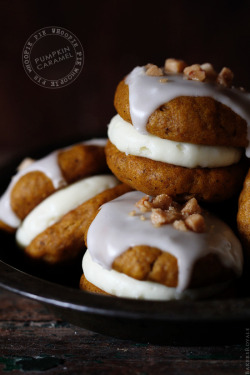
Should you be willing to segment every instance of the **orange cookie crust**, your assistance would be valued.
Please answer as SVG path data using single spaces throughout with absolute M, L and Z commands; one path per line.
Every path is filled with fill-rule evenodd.
M 9 226 L 0 220 L 0 230 L 2 230 L 9 233 L 14 234 L 16 229 Z
M 178 263 L 176 258 L 169 253 L 163 252 L 159 249 L 143 245 L 131 247 L 114 260 L 112 267 L 115 270 L 138 280 L 153 281 L 169 287 L 177 287 L 178 283 Z M 208 255 L 198 260 L 194 266 L 190 283 L 188 288 L 202 287 L 225 281 L 232 279 L 234 275 L 233 271 L 222 266 L 217 256 L 213 254 L 208 254 Z
M 167 194 L 177 199 L 185 199 L 194 196 L 197 200 L 211 202 L 222 201 L 231 197 L 239 191 L 245 174 L 245 162 L 241 161 L 237 164 L 228 167 L 218 168 L 195 168 L 191 169 L 148 159 L 147 158 L 130 155 L 120 152 L 109 140 L 106 147 L 106 156 L 108 166 L 118 179 L 135 189 L 143 192 L 149 195 L 155 196 L 161 194 Z
M 125 274 L 130 277 L 142 281 L 150 281 L 162 284 L 168 287 L 177 287 L 178 283 L 178 266 L 177 259 L 173 256 L 158 249 L 143 245 L 139 246 L 134 246 L 127 250 L 113 262 L 112 269 Z M 192 273 L 192 277 L 189 285 L 189 289 L 203 287 L 232 280 L 234 276 L 233 271 L 222 266 L 221 262 L 217 256 L 213 254 L 208 254 L 208 255 L 198 260 L 194 266 Z M 93 284 L 89 282 L 83 274 L 80 280 L 80 289 L 94 293 L 109 295 L 109 294 Z
M 12 189 L 11 194 L 11 206 L 16 215 L 22 220 L 27 216 L 30 211 L 35 207 L 43 200 L 53 193 L 55 189 L 50 178 L 43 173 L 39 171 L 34 171 L 26 174 L 19 179 Z
M 105 156 L 104 147 L 92 145 L 84 145 L 80 144 L 72 147 L 67 150 L 60 151 L 58 155 L 58 163 L 64 177 L 68 184 L 76 181 L 82 178 L 93 175 L 102 173 L 106 173 L 108 170 L 106 163 Z
M 110 295 L 93 284 L 89 282 L 83 274 L 80 279 L 80 281 L 79 285 L 80 289 L 89 292 L 99 294 L 106 295 Z
M 64 263 L 69 260 L 77 257 L 84 249 L 84 235 L 101 205 L 131 190 L 131 188 L 123 183 L 112 188 L 108 189 L 85 202 L 62 217 L 60 221 L 51 226 L 35 237 L 31 243 L 24 250 L 28 256 L 34 259 L 38 259 L 50 264 Z
M 247 147 L 247 126 L 245 121 L 228 107 L 208 97 L 178 97 L 164 104 L 154 111 L 149 118 L 146 128 L 148 132 L 163 139 L 167 139 L 179 142 L 186 142 L 195 144 L 219 146 Z M 124 79 L 119 84 L 116 90 L 114 101 L 115 108 L 120 116 L 127 122 L 132 123 L 129 105 L 129 88 Z
M 239 200 L 237 219 L 238 228 L 239 232 L 248 261 L 250 260 L 250 170 L 249 170 L 244 182 L 243 189 L 240 195 Z

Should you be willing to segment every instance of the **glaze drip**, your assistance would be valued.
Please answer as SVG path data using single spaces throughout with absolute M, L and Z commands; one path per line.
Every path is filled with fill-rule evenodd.
M 128 193 L 102 206 L 95 219 L 90 226 L 87 239 L 88 249 L 94 262 L 99 264 L 106 269 L 111 269 L 114 260 L 120 255 L 132 246 L 141 245 L 145 245 L 158 248 L 163 251 L 168 252 L 177 258 L 179 271 L 178 284 L 177 291 L 182 291 L 188 288 L 191 277 L 193 267 L 196 261 L 210 253 L 216 254 L 219 258 L 223 266 L 231 268 L 237 275 L 241 274 L 243 261 L 242 256 L 242 249 L 239 241 L 228 226 L 220 220 L 212 215 L 207 213 L 204 214 L 207 230 L 205 233 L 183 232 L 175 229 L 172 224 L 162 226 L 157 228 L 153 226 L 150 220 L 150 213 L 146 212 L 144 215 L 146 220 L 140 220 L 141 212 L 134 216 L 130 216 L 129 212 L 135 210 L 135 203 L 141 199 L 145 194 L 137 191 Z
M 201 82 L 184 79 L 182 74 L 166 74 L 167 79 L 167 83 L 160 83 L 160 76 L 150 76 L 146 75 L 144 67 L 137 67 L 126 77 L 126 83 L 129 87 L 129 95 L 130 111 L 132 122 L 136 130 L 143 134 L 147 134 L 146 125 L 149 117 L 157 108 L 173 99 L 181 96 L 210 97 L 230 108 L 241 117 L 246 120 L 248 127 L 248 140 L 250 140 L 250 94 L 241 91 L 235 88 L 227 88 L 219 84 L 207 82 Z M 250 158 L 250 144 L 246 150 L 246 155 Z
M 68 146 L 68 147 L 55 151 L 51 153 L 45 157 L 34 162 L 30 164 L 25 168 L 19 171 L 12 179 L 7 189 L 0 199 L 0 220 L 5 223 L 11 227 L 16 228 L 20 225 L 21 221 L 13 211 L 11 207 L 11 200 L 10 198 L 12 189 L 19 179 L 26 174 L 33 171 L 39 171 L 44 173 L 52 182 L 55 189 L 59 189 L 67 184 L 63 176 L 58 164 L 58 153 L 61 151 L 65 151 L 71 148 L 73 146 Z M 105 146 L 107 139 L 93 139 L 85 141 L 80 144 L 88 145 Z

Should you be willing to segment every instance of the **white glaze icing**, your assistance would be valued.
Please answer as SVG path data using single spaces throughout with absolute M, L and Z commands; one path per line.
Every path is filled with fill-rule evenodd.
M 183 79 L 183 74 L 167 74 L 167 82 L 161 84 L 160 80 L 164 77 L 149 76 L 145 74 L 145 67 L 137 67 L 126 77 L 126 82 L 129 87 L 129 97 L 130 111 L 132 122 L 137 131 L 143 134 L 147 134 L 146 126 L 149 116 L 159 107 L 165 103 L 177 97 L 183 96 L 206 97 L 211 97 L 227 106 L 244 119 L 246 120 L 248 127 L 248 140 L 250 140 L 250 94 L 239 90 L 235 88 L 227 88 L 221 85 L 215 83 L 194 81 Z M 250 158 L 250 143 L 246 151 L 246 155 Z
M 129 123 L 125 121 L 118 115 L 115 115 L 112 119 L 108 127 L 108 136 L 110 140 L 120 151 L 130 155 L 145 157 L 154 160 L 189 168 L 198 168 L 196 167 L 212 168 L 228 166 L 238 162 L 240 159 L 242 154 L 241 149 L 232 147 L 195 145 L 190 143 L 178 142 L 160 138 L 149 133 L 147 134 L 141 134 Z
M 67 213 L 74 209 L 79 205 L 105 190 L 116 186 L 119 182 L 113 175 L 98 175 L 83 179 L 56 192 L 44 200 L 30 212 L 21 224 L 16 233 L 16 240 L 21 247 L 27 247 L 35 237 L 44 230 L 58 221 Z
M 5 192 L 0 199 L 0 220 L 11 227 L 16 228 L 20 225 L 21 221 L 13 211 L 11 207 L 11 193 L 12 189 L 19 179 L 26 174 L 33 171 L 38 171 L 43 172 L 46 176 L 50 178 L 55 188 L 58 189 L 66 185 L 66 182 L 62 174 L 58 164 L 58 153 L 61 151 L 65 151 L 71 148 L 73 145 L 54 151 L 45 157 L 33 162 L 26 167 L 18 171 L 16 175 L 12 177 L 11 181 Z M 101 146 L 104 147 L 108 139 L 94 139 L 92 140 L 85 141 L 80 144 Z
M 141 199 L 145 194 L 137 191 L 125 194 L 108 203 L 104 204 L 89 228 L 87 239 L 88 249 L 94 262 L 96 262 L 105 268 L 111 269 L 114 259 L 124 252 L 132 246 L 141 245 L 146 245 L 158 248 L 171 254 L 177 258 L 179 271 L 178 291 L 182 291 L 186 289 L 190 281 L 193 266 L 196 260 L 210 253 L 214 253 L 218 255 L 222 264 L 226 267 L 232 268 L 237 275 L 241 275 L 243 262 L 241 244 L 229 227 L 222 221 L 210 214 L 204 213 L 207 230 L 205 233 L 195 233 L 191 231 L 184 232 L 177 230 L 171 225 L 165 225 L 155 228 L 150 221 L 150 212 L 144 213 L 146 220 L 140 220 L 140 212 L 134 216 L 130 216 L 129 212 L 135 210 L 135 203 Z
M 119 297 L 148 300 L 161 300 L 163 301 L 185 299 L 194 300 L 200 298 L 207 298 L 223 291 L 228 286 L 228 282 L 224 283 L 216 284 L 206 287 L 185 290 L 182 292 L 178 292 L 177 288 L 164 286 L 164 285 L 154 282 L 137 280 L 114 270 L 107 270 L 92 260 L 91 255 L 87 249 L 82 261 L 82 266 L 84 274 L 87 280 L 99 288 L 112 295 Z
M 86 141 L 82 142 L 82 144 L 88 145 L 92 145 L 96 146 L 105 147 L 106 143 L 107 143 L 107 139 L 105 138 L 95 138 L 97 139 L 93 139 Z

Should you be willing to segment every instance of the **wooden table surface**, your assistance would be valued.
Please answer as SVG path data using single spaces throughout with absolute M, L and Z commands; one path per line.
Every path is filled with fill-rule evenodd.
M 235 374 L 246 374 L 246 358 L 244 345 L 192 347 L 181 347 L 152 345 L 116 339 L 101 335 L 72 325 L 61 320 L 50 312 L 46 307 L 35 301 L 21 297 L 12 293 L 0 289 L 0 374 L 35 374 L 40 373 L 49 374 L 136 374 L 140 375 L 153 374 L 157 375 L 162 374 Z

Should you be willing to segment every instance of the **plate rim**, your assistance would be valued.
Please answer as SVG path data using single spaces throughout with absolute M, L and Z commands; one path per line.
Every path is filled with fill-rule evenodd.
M 138 319 L 161 320 L 171 322 L 205 322 L 210 321 L 214 322 L 245 321 L 250 321 L 250 297 L 240 298 L 200 300 L 149 301 L 98 295 L 58 284 L 34 276 L 16 268 L 1 260 L 0 261 L 0 287 L 9 291 L 45 304 L 60 308 L 73 310 L 82 313 L 121 318 Z

